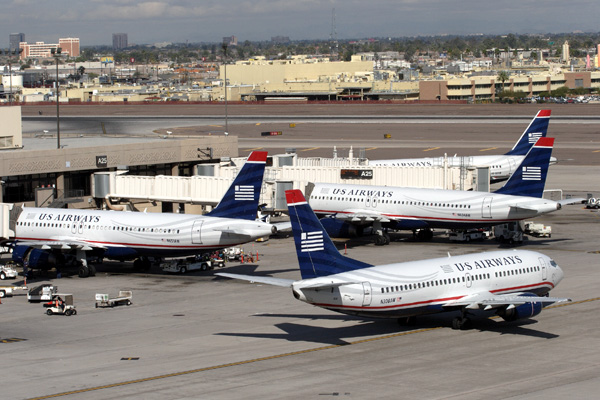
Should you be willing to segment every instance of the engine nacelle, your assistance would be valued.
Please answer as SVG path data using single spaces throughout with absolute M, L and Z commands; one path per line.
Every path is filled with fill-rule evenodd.
M 520 305 L 510 309 L 504 308 L 498 311 L 498 315 L 506 321 L 515 321 L 521 319 L 529 318 L 539 314 L 543 308 L 543 303 L 539 302 L 532 302 Z M 535 297 L 535 294 L 524 294 L 521 296 L 530 296 Z
M 360 236 L 362 235 L 362 228 L 360 227 L 332 217 L 326 217 L 319 220 L 330 237 L 339 238 L 348 238 Z
M 52 253 L 47 251 L 25 246 L 16 245 L 13 250 L 12 256 L 12 260 L 23 265 L 27 264 L 27 267 L 31 269 L 42 269 L 47 270 L 56 266 L 57 261 L 56 256 Z

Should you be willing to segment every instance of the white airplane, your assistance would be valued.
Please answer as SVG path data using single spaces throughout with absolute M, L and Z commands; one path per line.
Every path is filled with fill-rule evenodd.
M 460 157 L 456 155 L 452 157 L 438 157 L 406 159 L 376 160 L 369 161 L 369 165 L 383 165 L 409 167 L 432 167 L 437 166 L 442 167 L 446 161 L 448 167 L 483 167 L 488 166 L 490 169 L 490 181 L 493 183 L 507 180 L 516 170 L 521 163 L 528 152 L 540 137 L 546 137 L 551 111 L 552 110 L 540 110 L 523 133 L 511 150 L 503 155 L 488 155 Z M 551 157 L 550 164 L 556 163 L 556 159 Z
M 385 231 L 386 229 L 419 231 L 418 238 L 425 240 L 432 239 L 432 228 L 456 229 L 479 228 L 527 219 L 558 210 L 565 204 L 573 204 L 583 199 L 570 199 L 558 201 L 548 200 L 542 197 L 554 140 L 553 138 L 540 138 L 527 154 L 520 166 L 503 187 L 492 193 L 484 192 L 361 185 L 342 184 L 314 183 L 312 188 L 306 189 L 310 204 L 318 215 L 334 216 L 331 218 L 323 218 L 322 223 L 330 235 L 335 237 L 351 235 L 366 226 L 372 226 L 377 233 L 376 240 L 377 245 L 389 244 L 389 237 Z
M 291 288 L 296 299 L 337 312 L 365 317 L 399 318 L 400 323 L 413 323 L 415 316 L 448 311 L 460 311 L 461 315 L 453 320 L 453 329 L 466 329 L 470 323 L 469 312 L 480 310 L 494 312 L 508 321 L 532 317 L 540 313 L 544 305 L 571 300 L 564 298 L 545 297 L 563 278 L 563 271 L 552 259 L 541 253 L 523 250 L 509 250 L 480 253 L 376 266 L 346 257 L 340 254 L 299 190 L 285 191 L 302 280 L 294 280 L 269 277 L 219 273 L 215 275 Z
M 150 257 L 156 258 L 186 256 L 246 243 L 274 233 L 272 224 L 256 220 L 258 203 L 268 152 L 256 151 L 251 153 L 235 179 L 218 205 L 210 213 L 201 216 L 197 215 L 112 211 L 38 208 L 23 208 L 16 222 L 13 260 L 31 268 L 50 268 L 54 265 L 61 266 L 66 262 L 65 255 L 75 256 L 78 262 L 79 276 L 84 277 L 95 274 L 95 267 L 87 262 L 88 256 L 119 260 L 135 260 L 134 266 L 141 269 L 150 268 Z

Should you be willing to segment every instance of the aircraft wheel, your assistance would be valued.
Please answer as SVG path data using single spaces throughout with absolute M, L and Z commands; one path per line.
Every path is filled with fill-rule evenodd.
M 452 324 L 452 329 L 457 330 L 465 330 L 470 328 L 471 322 L 469 318 L 463 317 L 457 317 L 453 319 Z
M 380 246 L 386 245 L 385 244 L 385 238 L 382 237 L 384 236 L 378 235 L 377 235 L 375 239 L 375 245 Z
M 49 315 L 53 315 L 53 311 L 51 309 L 47 309 L 46 314 Z
M 384 234 L 383 236 L 384 242 L 385 245 L 389 245 L 390 243 L 390 236 L 388 234 Z
M 90 271 L 88 267 L 83 265 L 79 266 L 78 275 L 81 278 L 86 278 L 86 277 L 90 276 Z
M 97 271 L 96 272 L 96 267 L 92 264 L 88 266 L 89 270 L 89 276 L 95 276 Z

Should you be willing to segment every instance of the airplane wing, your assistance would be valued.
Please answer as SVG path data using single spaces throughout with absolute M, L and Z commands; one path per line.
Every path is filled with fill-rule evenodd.
M 277 232 L 287 231 L 292 229 L 290 220 L 286 222 L 282 222 L 270 224 L 276 228 Z
M 527 295 L 529 293 L 517 293 L 502 295 L 495 295 L 489 292 L 479 292 L 448 303 L 444 304 L 444 308 L 463 307 L 470 309 L 482 309 L 486 310 L 506 306 L 512 307 L 528 303 L 537 302 L 550 304 L 571 301 L 571 299 L 567 298 L 543 297 Z
M 337 219 L 344 220 L 351 223 L 360 224 L 367 224 L 371 223 L 375 221 L 385 222 L 389 222 L 392 220 L 390 218 L 380 213 L 367 210 L 355 209 L 344 210 L 344 213 L 336 213 L 335 216 Z
M 223 273 L 217 273 L 214 275 L 230 278 L 244 280 L 254 282 L 262 283 L 276 286 L 287 287 L 291 288 L 293 283 L 295 282 L 294 280 L 261 276 L 243 275 L 239 274 Z
M 61 240 L 38 241 L 17 241 L 16 245 L 27 246 L 47 250 L 52 248 L 57 249 L 65 250 L 74 249 L 81 249 L 87 251 L 97 248 L 102 249 L 106 249 L 106 247 L 97 244 L 76 239 L 59 239 Z

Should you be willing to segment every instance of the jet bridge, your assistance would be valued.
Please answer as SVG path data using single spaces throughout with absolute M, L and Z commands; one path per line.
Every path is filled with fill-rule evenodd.
M 18 216 L 22 210 L 21 207 L 16 207 L 12 204 L 6 203 L 0 203 L 0 240 L 6 240 L 11 239 L 15 236 L 15 232 L 14 232 L 16 220 Z

